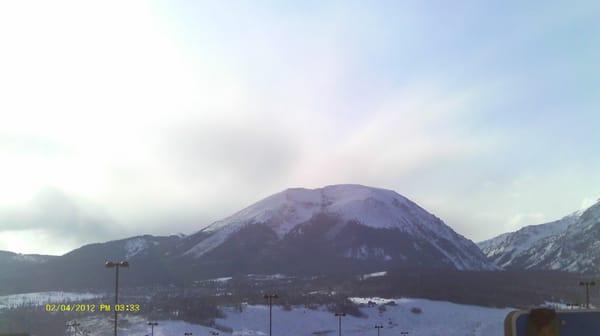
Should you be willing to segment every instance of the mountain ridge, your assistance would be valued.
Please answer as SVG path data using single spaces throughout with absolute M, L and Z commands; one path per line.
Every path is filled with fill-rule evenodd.
M 403 196 L 391 190 L 355 185 L 333 185 L 317 189 L 291 188 L 263 199 L 193 234 L 164 236 L 142 235 L 100 243 L 88 244 L 33 267 L 25 266 L 18 272 L 0 278 L 0 284 L 16 290 L 30 290 L 69 287 L 80 288 L 104 286 L 111 282 L 111 275 L 103 266 L 105 260 L 129 260 L 131 269 L 123 272 L 124 282 L 132 286 L 180 284 L 188 284 L 203 279 L 246 274 L 274 274 L 278 273 L 305 276 L 324 274 L 364 274 L 388 269 L 411 268 L 469 270 L 500 270 L 491 263 L 474 243 L 456 232 L 437 217 Z M 36 279 L 44 279 L 45 283 L 41 286 Z
M 584 210 L 576 212 L 557 221 L 539 225 L 529 226 L 517 231 L 503 234 L 489 240 L 481 242 L 478 245 L 487 256 L 498 265 L 506 268 L 521 269 L 537 269 L 556 270 L 581 273 L 600 273 L 600 245 L 596 242 L 600 241 L 600 201 Z M 527 235 L 535 230 L 542 231 L 537 237 L 518 249 L 514 247 L 514 242 L 527 240 Z

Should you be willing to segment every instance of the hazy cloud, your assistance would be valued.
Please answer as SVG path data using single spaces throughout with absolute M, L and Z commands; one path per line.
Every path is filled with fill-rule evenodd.
M 579 208 L 584 198 L 596 199 L 600 189 L 599 163 L 598 100 L 600 48 L 594 39 L 600 32 L 595 1 L 569 7 L 554 3 L 542 7 L 517 3 L 424 3 L 416 1 L 381 3 L 303 3 L 257 4 L 226 2 L 40 2 L 36 11 L 21 2 L 0 3 L 0 74 L 0 249 L 64 252 L 82 243 L 145 233 L 191 233 L 267 195 L 293 186 L 316 187 L 338 183 L 358 183 L 394 189 L 430 210 L 467 237 L 477 241 L 525 225 L 559 218 Z
M 122 232 L 114 221 L 106 214 L 104 210 L 86 202 L 74 199 L 54 188 L 45 188 L 35 195 L 30 202 L 17 206 L 6 206 L 0 208 L 0 233 L 7 232 L 26 232 L 44 235 L 51 242 L 53 246 L 38 246 L 38 250 L 60 251 L 75 244 L 82 244 L 88 242 L 91 237 L 100 241 L 115 237 Z M 15 240 L 3 239 L 0 243 L 0 249 L 15 245 Z M 26 250 L 32 248 L 28 246 L 20 247 Z

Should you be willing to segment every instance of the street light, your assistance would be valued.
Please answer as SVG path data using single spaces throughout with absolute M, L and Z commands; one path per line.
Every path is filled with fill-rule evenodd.
M 118 296 L 119 274 L 119 270 L 121 267 L 128 268 L 130 264 L 126 261 L 115 262 L 111 261 L 106 261 L 105 263 L 105 267 L 108 268 L 115 268 L 116 270 L 115 292 L 115 296 L 114 319 L 114 336 L 117 336 L 117 314 Z
M 149 322 L 147 323 L 151 328 L 151 336 L 154 336 L 154 331 L 153 333 L 154 327 L 158 325 L 158 322 Z
M 377 330 L 377 336 L 380 336 L 380 331 L 383 327 L 384 329 L 383 325 L 375 325 L 375 327 Z
M 595 281 L 591 280 L 593 281 L 580 281 L 579 285 L 581 286 L 585 286 L 586 294 L 586 308 L 589 309 L 589 287 L 591 286 L 595 286 Z
M 280 297 L 276 294 L 265 294 L 264 297 L 267 301 L 268 299 L 269 309 L 269 336 L 272 336 L 272 305 L 273 299 L 276 299 Z
M 346 316 L 346 313 L 336 313 L 334 314 L 337 318 L 338 317 L 339 322 L 338 325 L 338 335 L 341 336 L 341 329 L 342 317 Z

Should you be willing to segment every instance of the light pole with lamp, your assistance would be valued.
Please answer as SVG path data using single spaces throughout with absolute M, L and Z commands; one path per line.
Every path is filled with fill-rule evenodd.
M 265 294 L 264 297 L 267 301 L 268 299 L 269 309 L 269 336 L 272 336 L 272 307 L 273 299 L 276 299 L 280 297 L 276 294 Z
M 595 286 L 595 281 L 580 281 L 579 285 L 581 286 L 585 286 L 586 296 L 586 308 L 588 309 L 590 308 L 589 295 L 589 289 L 591 286 Z
M 118 297 L 119 275 L 119 269 L 123 267 L 128 269 L 129 265 L 130 264 L 126 261 L 115 262 L 111 261 L 106 261 L 105 263 L 105 267 L 108 268 L 115 268 L 116 272 L 115 283 L 115 296 L 114 319 L 114 336 L 117 336 L 117 317 L 118 311 L 117 307 L 118 303 Z
M 151 336 L 154 336 L 154 327 L 158 325 L 158 322 L 149 322 L 147 323 L 151 328 Z
M 337 317 L 338 317 L 338 335 L 340 336 L 342 335 L 341 331 L 342 317 L 345 317 L 346 315 L 346 313 L 342 313 L 337 313 L 333 314 Z

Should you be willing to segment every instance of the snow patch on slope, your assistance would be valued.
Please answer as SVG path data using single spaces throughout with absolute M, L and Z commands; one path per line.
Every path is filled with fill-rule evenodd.
M 125 252 L 125 259 L 129 259 L 139 254 L 148 248 L 149 244 L 148 240 L 144 238 L 134 238 L 126 241 L 124 246 Z
M 89 300 L 102 297 L 105 295 L 103 294 L 90 293 L 88 292 L 84 293 L 66 292 L 51 291 L 49 292 L 37 292 L 0 296 L 0 310 L 15 308 L 25 305 L 38 306 L 42 306 L 47 303 L 58 303 L 79 302 L 83 300 Z
M 380 271 L 382 272 L 377 272 L 366 274 L 365 274 L 361 276 L 360 277 L 361 280 L 365 280 L 371 278 L 382 277 L 387 275 L 387 271 Z
M 13 256 L 13 260 L 20 262 L 35 263 L 37 264 L 46 262 L 49 258 L 48 256 L 40 255 L 20 254 L 16 254 Z
M 350 258 L 360 260 L 369 260 L 367 259 L 375 258 L 387 261 L 392 260 L 392 257 L 386 254 L 384 249 L 378 248 L 369 247 L 365 245 L 361 245 L 360 247 L 356 248 L 352 248 L 348 249 L 344 255 L 346 258 Z

